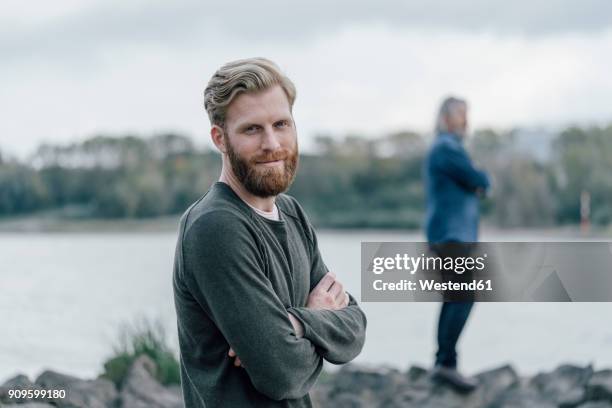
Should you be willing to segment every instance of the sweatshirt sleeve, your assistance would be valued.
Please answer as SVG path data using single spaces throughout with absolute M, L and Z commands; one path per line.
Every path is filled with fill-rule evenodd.
M 299 398 L 305 395 L 314 384 L 322 368 L 322 359 L 309 339 L 297 338 L 287 314 L 287 309 L 278 297 L 265 273 L 265 264 L 255 238 L 244 221 L 227 211 L 216 211 L 199 217 L 183 236 L 182 253 L 185 273 L 194 297 L 210 315 L 228 343 L 240 358 L 255 388 L 266 396 L 276 400 Z
M 441 144 L 435 157 L 434 166 L 468 190 L 473 191 L 479 188 L 488 189 L 490 184 L 486 173 L 476 168 L 473 164 L 466 152 L 462 147 L 456 147 L 445 144 Z
M 304 337 L 311 341 L 324 359 L 334 364 L 344 364 L 354 359 L 361 351 L 365 342 L 365 334 L 367 322 L 366 317 L 353 296 L 349 294 L 349 303 L 347 307 L 337 310 L 317 310 L 304 307 L 295 307 L 287 310 L 298 318 L 304 327 Z M 314 230 L 309 226 L 312 239 L 311 291 L 328 271 L 322 259 Z

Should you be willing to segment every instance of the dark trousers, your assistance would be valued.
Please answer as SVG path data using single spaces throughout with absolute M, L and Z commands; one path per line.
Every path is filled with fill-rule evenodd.
M 443 302 L 439 318 L 437 335 L 438 347 L 435 364 L 454 368 L 457 364 L 457 356 L 456 347 L 458 340 L 467 320 L 473 306 L 474 302 Z
M 475 293 L 467 292 L 461 292 L 460 294 L 448 293 L 443 293 L 444 302 L 441 308 L 438 324 L 437 336 L 438 348 L 436 356 L 435 364 L 453 368 L 457 367 L 457 356 L 456 345 L 472 309 L 474 302 Z M 469 256 L 472 252 L 473 244 L 468 243 L 450 242 L 438 244 L 432 244 L 430 247 L 436 255 L 443 258 L 450 257 L 464 257 Z M 443 281 L 450 280 L 455 282 L 468 281 L 472 280 L 472 274 L 467 272 L 460 275 L 452 272 L 441 272 L 440 277 Z

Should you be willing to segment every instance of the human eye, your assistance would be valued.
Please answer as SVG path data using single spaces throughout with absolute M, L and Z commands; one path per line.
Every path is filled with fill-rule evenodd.
M 287 120 L 282 120 L 278 121 L 273 125 L 277 128 L 284 128 L 289 126 L 289 121 Z
M 244 128 L 244 132 L 248 134 L 253 134 L 257 132 L 260 128 L 260 126 L 256 125 L 249 125 Z

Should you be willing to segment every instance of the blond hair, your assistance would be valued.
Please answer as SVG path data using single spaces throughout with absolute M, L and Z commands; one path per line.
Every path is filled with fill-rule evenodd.
M 287 97 L 292 109 L 296 95 L 295 87 L 291 80 L 283 74 L 275 63 L 265 58 L 250 58 L 233 61 L 225 64 L 217 70 L 210 80 L 204 92 L 204 106 L 208 114 L 211 124 L 224 127 L 227 109 L 230 104 L 239 94 L 247 92 L 255 92 L 265 90 L 275 85 L 280 85 Z

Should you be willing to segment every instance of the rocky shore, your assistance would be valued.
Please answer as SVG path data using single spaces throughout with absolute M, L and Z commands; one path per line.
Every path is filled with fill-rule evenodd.
M 390 368 L 374 368 L 349 364 L 334 373 L 323 376 L 311 394 L 315 406 L 325 408 L 397 407 L 444 408 L 612 408 L 612 370 L 595 371 L 591 366 L 583 367 L 564 364 L 551 372 L 541 373 L 529 378 L 520 377 L 511 366 L 504 366 L 477 374 L 480 386 L 474 391 L 467 394 L 459 393 L 446 385 L 433 382 L 427 370 L 419 367 L 412 367 L 405 372 Z M 178 408 L 183 406 L 179 386 L 164 387 L 154 379 L 155 365 L 148 357 L 142 356 L 133 363 L 120 387 L 105 379 L 85 380 L 52 371 L 45 371 L 33 382 L 24 375 L 16 376 L 0 386 L 0 407 L 27 408 Z M 38 389 L 66 389 L 68 394 L 62 399 L 45 400 L 9 399 L 9 389 L 33 390 Z
M 429 372 L 422 368 L 413 366 L 406 372 L 393 369 L 360 367 L 348 365 L 344 367 L 325 384 L 320 384 L 312 395 L 321 407 L 330 407 L 443 408 L 612 408 L 612 370 L 594 371 L 591 366 L 583 367 L 563 365 L 551 372 L 539 374 L 530 378 L 521 378 L 512 367 L 507 365 L 480 373 L 476 376 L 480 385 L 475 391 L 467 394 L 460 393 L 444 384 L 438 384 L 431 380 Z
M 25 375 L 19 375 L 9 380 L 0 387 L 0 407 L 23 408 L 48 408 L 52 407 L 71 408 L 176 408 L 183 407 L 181 392 L 179 386 L 165 387 L 158 383 L 153 374 L 157 368 L 152 360 L 146 356 L 141 356 L 133 363 L 120 387 L 116 387 L 112 381 L 102 378 L 90 380 L 85 380 L 52 371 L 44 371 L 33 383 Z M 9 399 L 8 389 L 34 390 L 38 389 L 59 390 L 66 390 L 66 398 L 47 399 L 43 400 L 39 399 Z

